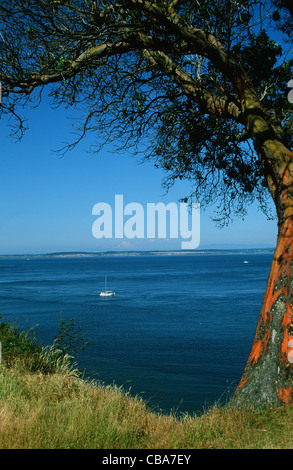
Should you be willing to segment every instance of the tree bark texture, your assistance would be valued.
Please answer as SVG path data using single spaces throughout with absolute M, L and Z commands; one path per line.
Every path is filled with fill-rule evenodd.
M 258 321 L 252 348 L 242 377 L 232 400 L 232 404 L 242 406 L 252 405 L 256 408 L 263 408 L 273 405 L 289 404 L 293 397 L 293 248 L 292 183 L 291 164 L 287 163 L 278 184 L 274 188 L 274 196 L 277 208 L 279 223 L 279 230 L 277 243 L 261 311 Z

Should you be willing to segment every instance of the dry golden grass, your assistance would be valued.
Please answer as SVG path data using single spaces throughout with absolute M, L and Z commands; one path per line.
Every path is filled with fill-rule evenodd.
M 0 449 L 250 449 L 293 448 L 293 435 L 292 430 L 293 406 L 276 408 L 260 412 L 214 407 L 205 411 L 201 416 L 186 415 L 180 418 L 174 416 L 155 413 L 148 409 L 144 401 L 139 397 L 134 398 L 120 388 L 82 380 L 78 372 L 72 365 L 68 356 L 61 355 L 52 347 L 42 348 L 6 324 L 0 322 L 0 338 L 7 346 L 4 356 L 4 360 L 0 365 Z
M 134 398 L 120 389 L 86 382 L 77 377 L 74 371 L 64 371 L 46 375 L 29 371 L 22 367 L 21 361 L 16 361 L 13 367 L 0 364 L 0 449 L 55 449 L 66 448 L 85 449 L 89 448 L 112 449 L 183 449 L 256 448 L 293 448 L 293 439 L 291 430 L 292 416 L 292 408 L 282 408 L 260 413 L 225 409 L 216 407 L 207 411 L 201 416 L 185 416 L 180 419 L 150 412 L 141 398 Z

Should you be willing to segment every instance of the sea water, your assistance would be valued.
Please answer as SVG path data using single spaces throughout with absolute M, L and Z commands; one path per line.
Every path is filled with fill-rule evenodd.
M 85 376 L 94 378 L 106 384 L 116 384 L 132 394 L 141 396 L 152 409 L 164 412 L 188 413 L 199 412 L 218 401 L 223 404 L 234 391 L 240 379 L 252 346 L 253 339 L 272 260 L 272 253 L 237 253 L 165 255 L 160 254 L 78 257 L 48 257 L 6 258 L 0 259 L 0 311 L 3 316 L 1 320 L 15 322 L 23 329 L 33 328 L 39 341 L 45 344 L 52 344 L 60 326 L 61 314 L 66 321 L 74 318 L 89 342 L 85 350 L 78 354 L 77 361 Z M 104 289 L 104 277 L 107 276 L 107 288 L 116 292 L 115 297 L 100 297 L 99 293 Z

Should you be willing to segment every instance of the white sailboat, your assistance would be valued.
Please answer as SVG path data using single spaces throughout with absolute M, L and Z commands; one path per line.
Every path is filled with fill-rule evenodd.
M 107 289 L 107 276 L 105 276 L 105 291 L 101 292 L 100 291 L 100 296 L 115 296 L 115 292 L 108 290 Z

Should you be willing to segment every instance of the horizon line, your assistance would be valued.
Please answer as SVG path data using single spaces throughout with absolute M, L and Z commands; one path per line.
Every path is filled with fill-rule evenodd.
M 250 251 L 274 251 L 275 247 L 271 246 L 258 247 L 256 246 L 246 247 L 248 246 L 234 248 L 231 246 L 230 248 L 226 247 L 227 248 L 203 248 L 191 250 L 182 250 L 178 249 L 170 250 L 118 250 L 92 251 L 80 250 L 74 251 L 63 251 L 35 253 L 24 253 L 6 254 L 4 253 L 0 254 L 0 258 L 7 257 L 38 257 L 61 256 L 76 256 L 80 255 L 89 256 L 94 256 L 109 255 L 114 254 L 119 255 L 135 254 L 133 253 L 144 254 L 150 253 L 161 254 L 167 253 L 174 254 L 199 254 L 207 252 L 221 252 Z

